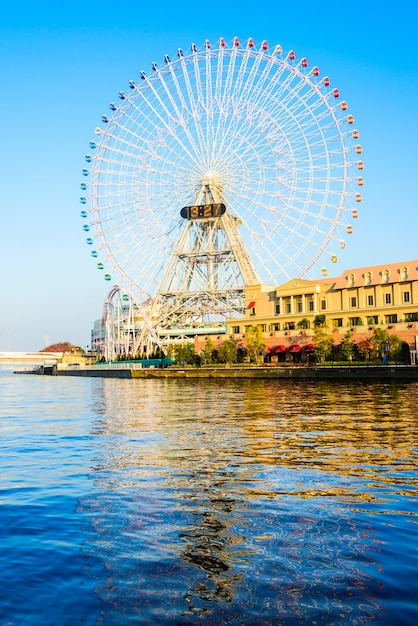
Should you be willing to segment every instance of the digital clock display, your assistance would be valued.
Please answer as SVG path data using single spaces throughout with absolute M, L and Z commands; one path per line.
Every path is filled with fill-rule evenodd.
M 200 219 L 214 218 L 222 216 L 226 211 L 225 205 L 221 203 L 216 204 L 198 205 L 186 207 L 183 207 L 180 212 L 182 218 L 195 220 Z

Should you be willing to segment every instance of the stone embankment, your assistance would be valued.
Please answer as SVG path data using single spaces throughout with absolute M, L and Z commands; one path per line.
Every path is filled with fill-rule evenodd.
M 64 368 L 57 371 L 57 376 L 72 376 L 141 379 L 157 378 L 174 379 L 223 379 L 227 378 L 236 379 L 261 379 L 299 381 L 329 380 L 334 381 L 360 381 L 405 382 L 418 381 L 418 367 L 401 365 L 351 366 L 321 366 L 299 367 L 236 367 L 212 368 L 208 367 L 196 368 L 181 368 L 177 367 L 159 368 L 127 368 L 116 365 L 114 367 L 98 368 L 91 367 L 81 368 Z

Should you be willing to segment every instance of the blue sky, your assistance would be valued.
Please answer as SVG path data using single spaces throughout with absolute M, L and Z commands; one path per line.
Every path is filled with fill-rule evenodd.
M 104 298 L 109 288 L 89 255 L 80 222 L 79 183 L 88 143 L 109 103 L 143 69 L 193 42 L 216 41 L 222 36 L 229 42 L 235 36 L 281 44 L 284 50 L 292 50 L 320 67 L 345 94 L 361 134 L 365 166 L 362 210 L 344 257 L 345 263 L 332 268 L 336 276 L 346 268 L 418 259 L 417 177 L 418 163 L 418 60 L 416 49 L 418 6 L 415 2 L 312 2 L 242 1 L 180 2 L 103 2 L 18 2 L 3 8 L 0 24 L 0 82 L 1 86 L 0 171 L 0 269 L 1 275 L 0 350 L 41 350 L 46 344 L 65 340 L 87 347 L 93 322 L 100 317 Z

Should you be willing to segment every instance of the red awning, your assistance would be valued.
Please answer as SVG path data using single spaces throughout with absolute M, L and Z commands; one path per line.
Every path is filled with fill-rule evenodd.
M 315 344 L 311 343 L 309 344 L 307 344 L 304 348 L 305 352 L 312 352 L 315 348 Z
M 296 344 L 293 344 L 295 345 L 290 346 L 289 351 L 291 353 L 297 353 L 301 351 L 302 349 L 300 345 Z
M 273 353 L 275 354 L 280 353 L 285 353 L 286 351 L 286 347 L 282 345 L 278 345 L 273 349 Z
M 271 352 L 271 348 L 269 346 L 265 346 L 263 350 L 265 354 L 269 354 Z
M 250 308 L 254 307 L 256 303 L 254 302 L 256 301 L 253 301 L 248 304 L 248 308 Z

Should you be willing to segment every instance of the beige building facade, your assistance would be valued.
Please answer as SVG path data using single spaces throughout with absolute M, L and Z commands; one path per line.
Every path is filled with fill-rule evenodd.
M 303 348 L 312 343 L 315 316 L 324 315 L 327 328 L 335 331 L 335 344 L 338 344 L 349 328 L 354 331 L 356 342 L 369 338 L 377 325 L 386 329 L 408 343 L 412 352 L 416 350 L 418 321 L 418 260 L 405 262 L 344 270 L 340 277 L 311 280 L 296 278 L 278 287 L 263 285 L 254 285 L 246 288 L 246 317 L 227 320 L 226 336 L 220 337 L 219 342 L 229 337 L 245 348 L 245 334 L 247 326 L 258 325 L 262 328 L 267 348 L 273 352 L 280 346 L 279 350 L 290 350 L 296 345 Z M 196 350 L 202 349 L 205 337 L 195 338 Z

